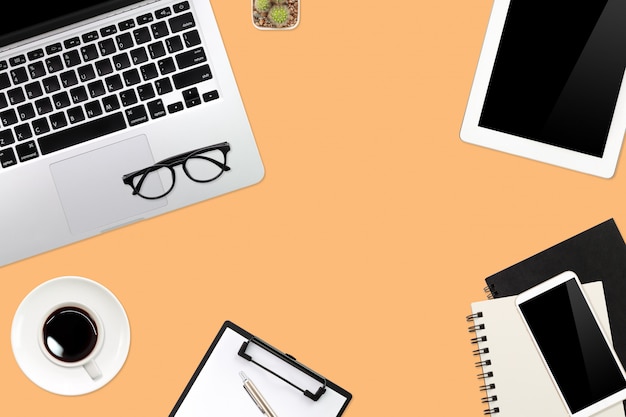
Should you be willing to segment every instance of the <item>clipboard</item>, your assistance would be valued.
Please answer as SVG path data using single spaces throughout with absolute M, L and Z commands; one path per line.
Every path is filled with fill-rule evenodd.
M 168 417 L 204 417 L 209 416 L 232 417 L 264 417 L 261 411 L 242 385 L 241 371 L 252 381 L 275 412 L 278 417 L 340 417 L 353 397 L 349 392 L 299 362 L 292 356 L 282 352 L 263 340 L 229 321 L 225 321 Z

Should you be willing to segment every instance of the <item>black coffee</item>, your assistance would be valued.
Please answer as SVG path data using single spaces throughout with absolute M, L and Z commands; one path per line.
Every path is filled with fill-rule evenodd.
M 98 330 L 96 324 L 87 312 L 80 308 L 72 306 L 59 308 L 50 315 L 45 322 L 43 328 L 44 345 L 49 353 L 54 357 L 65 362 L 76 362 L 81 360 L 88 356 L 94 348 L 96 344 L 98 336 Z

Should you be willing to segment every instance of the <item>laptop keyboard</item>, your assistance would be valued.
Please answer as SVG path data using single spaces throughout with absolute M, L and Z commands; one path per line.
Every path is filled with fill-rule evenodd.
M 107 25 L 0 61 L 0 167 L 6 168 L 133 126 L 187 109 L 218 98 L 217 90 L 209 90 L 201 83 L 213 78 L 196 24 L 196 20 L 188 2 L 183 1 Z

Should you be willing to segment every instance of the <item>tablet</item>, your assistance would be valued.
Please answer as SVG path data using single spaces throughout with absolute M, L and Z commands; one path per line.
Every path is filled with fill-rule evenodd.
M 626 30 L 622 17 L 626 14 L 626 2 L 614 0 L 583 0 L 575 2 L 560 0 L 495 0 L 486 33 L 461 130 L 461 137 L 463 141 L 597 176 L 608 178 L 613 177 L 626 127 L 626 89 L 623 82 L 626 65 Z

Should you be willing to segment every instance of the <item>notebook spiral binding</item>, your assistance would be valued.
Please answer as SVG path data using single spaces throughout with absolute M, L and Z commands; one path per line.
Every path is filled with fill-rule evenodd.
M 481 344 L 488 341 L 487 336 L 483 335 L 471 338 L 470 343 L 478 345 L 478 348 L 472 351 L 472 355 L 480 357 L 480 361 L 475 362 L 475 366 L 482 369 L 483 372 L 477 375 L 478 379 L 482 379 L 484 383 L 479 386 L 479 390 L 485 392 L 494 390 L 496 387 L 495 383 L 488 382 L 487 379 L 493 378 L 493 372 L 484 369 L 491 365 L 491 360 L 483 356 L 489 353 L 489 348 Z M 466 317 L 466 322 L 470 322 L 474 323 L 467 328 L 470 333 L 474 333 L 480 330 L 485 330 L 485 327 L 484 323 L 479 323 L 477 320 L 483 317 L 482 312 L 477 312 Z M 481 403 L 490 405 L 490 408 L 483 410 L 483 415 L 490 415 L 499 413 L 499 407 L 491 407 L 492 403 L 497 402 L 497 395 L 495 395 L 490 392 L 485 397 L 481 398 Z M 485 291 L 489 292 L 489 287 L 485 287 Z
M 497 295 L 497 291 L 495 290 L 495 286 L 492 284 L 491 284 L 484 287 L 483 290 L 487 295 L 487 299 L 492 299 Z

